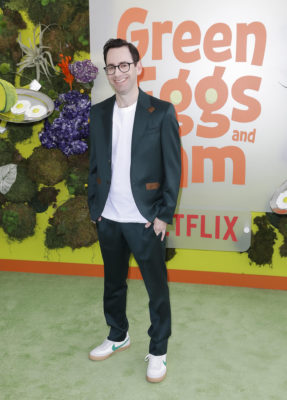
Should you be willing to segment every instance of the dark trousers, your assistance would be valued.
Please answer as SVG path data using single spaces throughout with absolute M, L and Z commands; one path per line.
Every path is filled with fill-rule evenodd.
M 104 287 L 104 312 L 107 324 L 110 326 L 109 340 L 118 341 L 123 341 L 128 330 L 128 322 L 126 314 L 127 278 L 130 254 L 132 252 L 139 266 L 149 297 L 149 306 L 151 325 L 148 332 L 151 339 L 149 349 L 150 354 L 157 355 L 164 355 L 167 351 L 167 346 L 168 338 L 171 333 L 171 317 L 169 295 L 169 291 L 167 281 L 167 272 L 165 262 L 165 242 L 160 240 L 161 235 L 156 236 L 152 224 L 149 228 L 145 228 L 145 223 L 122 223 L 109 220 L 102 217 L 102 220 L 97 222 L 98 234 L 104 265 L 105 280 Z

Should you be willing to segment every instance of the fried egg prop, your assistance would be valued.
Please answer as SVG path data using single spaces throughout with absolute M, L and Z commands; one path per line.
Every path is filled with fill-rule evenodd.
M 25 117 L 30 119 L 39 118 L 47 114 L 48 109 L 44 106 L 39 104 L 40 105 L 35 105 L 29 108 L 25 113 Z
M 31 106 L 31 105 L 30 101 L 26 100 L 20 100 L 16 102 L 16 103 L 10 110 L 13 114 L 17 115 L 24 114 Z
M 280 194 L 277 199 L 276 202 L 276 206 L 277 204 L 278 208 L 282 209 L 286 209 L 287 211 L 287 191 L 285 191 L 281 193 Z
M 287 214 L 287 181 L 285 181 L 275 192 L 270 202 L 270 204 L 272 211 L 278 214 Z

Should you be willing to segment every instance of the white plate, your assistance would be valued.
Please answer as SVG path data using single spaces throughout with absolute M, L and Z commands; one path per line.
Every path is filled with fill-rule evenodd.
M 51 115 L 54 110 L 54 102 L 50 97 L 43 93 L 38 91 L 34 91 L 29 89 L 16 89 L 18 97 L 18 101 L 23 100 L 28 100 L 31 104 L 31 106 L 37 105 L 41 104 L 47 108 L 47 113 L 37 118 L 27 118 L 24 114 L 18 115 L 14 114 L 10 111 L 6 113 L 0 113 L 0 120 L 13 123 L 31 123 L 40 121 L 46 118 Z

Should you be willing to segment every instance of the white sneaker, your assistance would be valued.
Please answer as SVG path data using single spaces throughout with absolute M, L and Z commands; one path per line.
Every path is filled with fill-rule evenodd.
M 122 341 L 121 342 L 111 341 L 107 339 L 100 345 L 93 349 L 89 354 L 89 358 L 92 360 L 103 360 L 109 357 L 116 352 L 118 352 L 122 351 L 126 349 L 130 346 L 130 338 L 127 332 L 126 338 Z
M 165 378 L 167 370 L 166 365 L 166 355 L 156 356 L 149 354 L 145 357 L 145 361 L 148 361 L 147 373 L 146 377 L 147 381 L 152 382 L 160 382 Z

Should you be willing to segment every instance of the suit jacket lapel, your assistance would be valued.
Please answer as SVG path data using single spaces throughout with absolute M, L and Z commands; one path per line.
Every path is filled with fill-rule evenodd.
M 107 147 L 109 153 L 109 157 L 111 157 L 112 149 L 112 136 L 113 116 L 113 111 L 115 100 L 115 96 L 110 97 L 107 102 L 103 111 L 103 118 L 104 136 L 105 144 Z
M 135 115 L 132 138 L 132 155 L 135 154 L 135 150 L 138 140 L 137 140 L 142 134 L 143 136 L 145 131 L 149 120 L 149 117 L 151 113 L 148 111 L 151 106 L 150 97 L 140 89 L 139 90 L 139 94 L 137 106 L 135 114 Z

